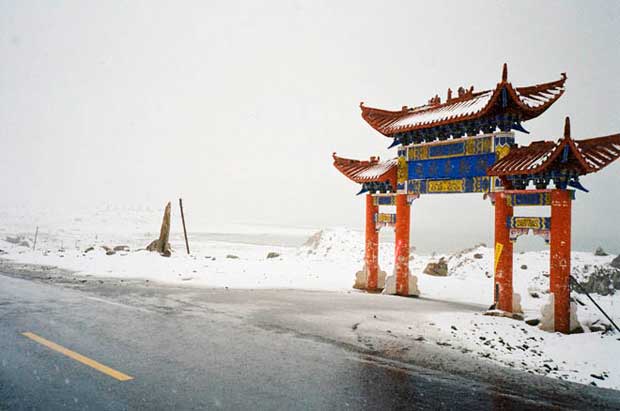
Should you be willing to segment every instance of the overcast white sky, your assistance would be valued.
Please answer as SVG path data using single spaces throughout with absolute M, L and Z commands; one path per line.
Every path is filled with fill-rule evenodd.
M 390 141 L 373 130 L 360 117 L 359 103 L 389 108 L 420 105 L 437 92 L 444 98 L 447 88 L 474 85 L 477 90 L 494 87 L 500 79 L 502 62 L 509 63 L 509 78 L 516 87 L 558 79 L 561 72 L 568 72 L 567 93 L 542 117 L 524 124 L 532 135 L 517 134 L 518 143 L 561 137 L 564 115 L 571 115 L 574 138 L 620 133 L 620 2 L 524 1 L 520 2 L 358 1 L 324 1 L 241 2 L 73 1 L 0 1 L 0 205 L 37 207 L 60 206 L 72 207 L 104 203 L 158 205 L 181 196 L 192 212 L 223 220 L 317 226 L 362 226 L 364 199 L 354 196 L 358 188 L 332 168 L 331 152 L 353 157 L 394 156 L 386 148 Z M 449 247 L 491 238 L 492 206 L 475 195 L 423 197 L 413 205 L 413 243 Z M 615 164 L 598 174 L 583 179 L 591 194 L 580 194 L 574 204 L 574 247 L 588 249 L 599 243 L 620 252 L 620 163 Z

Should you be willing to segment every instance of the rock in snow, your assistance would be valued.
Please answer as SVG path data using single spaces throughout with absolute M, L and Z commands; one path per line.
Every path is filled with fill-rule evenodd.
M 597 247 L 594 253 L 595 256 L 606 256 L 608 255 L 603 249 L 600 245 L 599 247 Z
M 619 268 L 620 270 L 620 255 L 617 256 L 617 257 L 613 259 L 610 263 L 611 266 L 615 268 Z
M 435 263 L 432 262 L 427 265 L 423 272 L 426 274 L 434 276 L 439 276 L 444 277 L 448 275 L 448 266 L 446 261 L 444 257 L 441 257 L 439 261 Z
M 615 290 L 620 290 L 620 269 L 607 266 L 602 266 L 595 265 L 586 267 L 582 270 L 575 270 L 580 276 L 582 278 L 586 277 L 586 280 L 581 279 L 580 284 L 586 292 L 598 294 L 605 296 L 615 294 Z M 582 294 L 582 289 L 578 288 L 575 291 Z

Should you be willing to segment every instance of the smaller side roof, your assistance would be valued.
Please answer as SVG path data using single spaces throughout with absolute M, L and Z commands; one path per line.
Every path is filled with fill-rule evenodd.
M 340 157 L 333 153 L 334 165 L 341 173 L 351 180 L 357 183 L 382 182 L 389 182 L 394 186 L 396 182 L 398 159 L 393 159 L 385 161 L 380 161 L 379 157 L 372 157 L 368 160 L 357 160 Z
M 502 158 L 487 170 L 487 174 L 491 176 L 525 175 L 542 173 L 554 170 L 563 170 L 571 172 L 577 175 L 583 175 L 598 171 L 620 157 L 620 134 L 581 140 L 573 140 L 570 135 L 570 120 L 566 116 L 564 137 L 556 142 L 550 141 L 533 142 L 528 146 L 512 148 L 506 157 Z

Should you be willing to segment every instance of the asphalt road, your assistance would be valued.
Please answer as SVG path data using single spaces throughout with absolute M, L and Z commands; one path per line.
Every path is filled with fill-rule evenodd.
M 364 301 L 334 293 L 282 291 L 242 291 L 185 289 L 133 282 L 119 283 L 115 280 L 75 280 L 46 283 L 47 276 L 0 273 L 0 409 L 102 409 L 106 410 L 149 409 L 527 409 L 560 408 L 593 409 L 620 409 L 620 396 L 614 391 L 557 382 L 550 379 L 502 371 L 482 377 L 479 370 L 468 375 L 446 369 L 432 369 L 396 360 L 387 353 L 362 349 L 328 332 L 329 324 L 302 332 L 286 320 L 286 312 L 292 305 L 307 313 L 322 312 L 328 304 L 333 311 L 342 300 L 343 314 Z M 26 331 L 131 377 L 128 381 L 121 381 L 25 336 Z M 428 301 L 404 299 L 409 308 L 440 309 Z M 398 299 L 389 299 L 387 304 L 401 304 Z M 509 375 L 511 380 L 502 379 L 499 373 Z

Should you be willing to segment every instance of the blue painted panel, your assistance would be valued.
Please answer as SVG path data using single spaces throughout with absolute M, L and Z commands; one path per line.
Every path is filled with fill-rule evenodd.
M 449 179 L 473 177 L 486 176 L 486 170 L 494 163 L 496 158 L 495 153 L 490 153 L 486 154 L 426 160 L 416 160 L 408 162 L 408 179 L 424 179 L 433 178 L 438 179 L 445 178 Z M 437 146 L 440 147 L 452 147 L 450 146 Z
M 547 206 L 551 204 L 551 196 L 549 192 L 541 192 L 529 193 L 523 192 L 525 193 L 514 193 L 507 195 L 506 199 L 509 206 Z
M 373 198 L 375 199 L 374 204 L 377 205 L 385 205 L 390 206 L 395 205 L 395 197 L 393 196 L 377 196 Z

